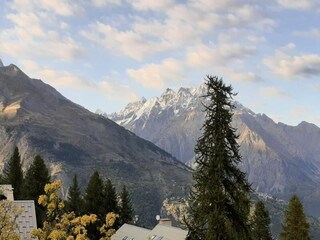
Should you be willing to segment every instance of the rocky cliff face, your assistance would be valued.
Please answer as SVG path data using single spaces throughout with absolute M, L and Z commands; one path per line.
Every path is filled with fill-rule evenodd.
M 4 162 L 9 159 L 15 145 L 19 147 L 23 162 L 23 166 L 27 167 L 35 155 L 40 153 L 55 176 L 62 178 L 66 187 L 75 172 L 79 176 L 81 185 L 86 186 L 89 177 L 94 170 L 99 170 L 102 175 L 110 178 L 119 186 L 126 184 L 131 191 L 134 202 L 138 203 L 136 210 L 140 217 L 140 221 L 152 222 L 160 207 L 163 198 L 172 194 L 186 194 L 187 186 L 191 179 L 190 169 L 154 144 L 139 137 L 110 120 L 89 111 L 67 99 L 50 86 L 39 80 L 31 79 L 16 66 L 0 66 L 0 163 L 3 167 Z
M 203 85 L 198 89 L 193 89 L 181 88 L 178 92 L 168 89 L 158 98 L 154 98 L 147 100 L 142 97 L 142 100 L 134 103 L 130 103 L 125 109 L 117 113 L 113 113 L 108 117 L 117 123 L 134 132 L 139 136 L 151 141 L 172 154 L 178 159 L 184 162 L 190 161 L 194 156 L 194 146 L 197 139 L 200 135 L 200 129 L 202 125 L 204 117 L 204 113 L 202 111 L 202 105 L 200 97 L 205 92 L 205 86 Z
M 282 123 L 276 123 L 265 114 L 257 114 L 235 101 L 236 108 L 234 112 L 233 126 L 238 129 L 240 146 L 243 159 L 241 167 L 248 175 L 249 180 L 257 191 L 268 193 L 281 198 L 287 199 L 294 193 L 298 193 L 305 203 L 308 211 L 320 216 L 320 207 L 318 203 L 320 199 L 320 192 L 318 187 L 320 183 L 320 128 L 313 124 L 303 122 L 297 126 L 289 126 Z M 201 134 L 201 129 L 205 116 L 202 104 L 205 99 L 201 98 L 206 87 L 202 85 L 198 88 L 181 88 L 176 92 L 168 88 L 160 97 L 147 100 L 143 99 L 138 102 L 129 104 L 124 110 L 107 116 L 114 121 L 169 152 L 183 162 L 192 163 L 194 159 L 194 147 L 198 138 Z

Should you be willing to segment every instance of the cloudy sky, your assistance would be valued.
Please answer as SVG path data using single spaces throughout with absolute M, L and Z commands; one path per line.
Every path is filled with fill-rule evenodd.
M 160 0 L 2 0 L 0 10 L 0 57 L 6 66 L 13 62 L 32 78 L 39 78 L 53 86 L 68 98 L 92 111 L 100 109 L 108 113 L 119 110 L 129 102 L 138 100 L 143 96 L 147 98 L 159 95 L 167 88 L 190 87 L 199 86 L 206 74 L 222 76 L 239 93 L 236 99 L 257 113 L 265 113 L 275 120 L 294 125 L 304 120 L 320 125 L 320 0 L 314 0 Z

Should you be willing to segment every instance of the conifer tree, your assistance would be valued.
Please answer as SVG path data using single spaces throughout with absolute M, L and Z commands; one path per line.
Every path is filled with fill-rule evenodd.
M 102 225 L 106 213 L 105 208 L 105 197 L 106 199 L 105 192 L 104 187 L 105 187 L 102 179 L 98 171 L 95 171 L 91 176 L 85 192 L 84 199 L 84 212 L 87 214 L 96 214 L 98 218 L 96 222 L 88 227 L 88 236 L 92 239 L 100 239 L 101 235 L 99 230 Z
M 254 240 L 273 240 L 270 230 L 269 226 L 271 222 L 268 211 L 265 207 L 264 203 L 262 201 L 258 201 L 255 205 L 255 210 L 253 215 L 252 224 L 252 236 Z
M 120 201 L 119 217 L 120 225 L 122 225 L 125 223 L 131 223 L 133 220 L 133 209 L 130 197 L 128 192 L 125 186 L 124 185 L 120 196 Z
M 222 80 L 212 76 L 207 76 L 207 91 L 203 98 L 208 100 L 208 104 L 204 106 L 206 114 L 205 122 L 202 128 L 203 134 L 198 140 L 195 148 L 197 168 L 193 174 L 194 184 L 190 194 L 189 202 L 190 205 L 189 218 L 186 222 L 188 229 L 188 234 L 187 239 L 192 240 L 228 240 L 232 239 L 245 240 L 251 239 L 251 235 L 248 217 L 250 206 L 249 194 L 251 190 L 251 186 L 247 181 L 245 173 L 239 170 L 238 166 L 241 161 L 241 157 L 239 153 L 239 146 L 236 141 L 238 137 L 235 130 L 231 125 L 234 106 L 231 99 L 235 95 L 231 86 L 226 86 Z
M 35 202 L 36 211 L 38 227 L 41 227 L 45 219 L 45 212 L 43 207 L 38 204 L 38 200 L 39 196 L 44 194 L 44 188 L 46 184 L 50 182 L 50 177 L 49 172 L 45 164 L 43 159 L 38 155 L 36 155 L 32 163 L 29 167 L 26 172 L 23 194 L 24 199 L 30 200 L 34 200 Z
M 106 214 L 104 205 L 105 201 L 104 183 L 100 176 L 98 171 L 95 171 L 90 178 L 88 185 L 85 192 L 84 199 L 84 205 L 85 213 L 92 213 L 98 215 L 98 219 L 102 219 L 105 215 Z
M 81 195 L 81 191 L 78 183 L 77 176 L 78 175 L 74 175 L 73 179 L 72 184 L 69 189 L 66 203 L 66 207 L 68 211 L 72 212 L 72 211 L 74 212 L 76 216 L 80 216 L 82 212 L 83 202 L 82 196 Z
M 115 187 L 113 185 L 111 180 L 109 179 L 107 179 L 105 186 L 105 200 L 104 204 L 105 208 L 105 212 L 111 212 L 118 213 L 119 211 L 119 209 L 117 199 L 117 195 Z
M 3 173 L 4 182 L 12 185 L 13 189 L 14 189 L 13 194 L 14 192 L 14 199 L 17 200 L 21 199 L 21 194 L 23 187 L 22 188 L 23 182 L 23 174 L 20 156 L 19 151 L 17 147 L 15 147 L 14 152 L 12 156 L 7 164 L 4 169 L 4 175 Z
M 283 229 L 280 235 L 280 239 L 283 240 L 310 240 L 309 231 L 309 224 L 306 219 L 303 208 L 303 206 L 299 199 L 297 195 L 293 195 L 293 196 L 289 202 L 288 208 L 287 209 L 285 213 L 285 217 Z
M 40 195 L 44 194 L 44 186 L 48 183 L 50 182 L 50 177 L 49 172 L 41 156 L 37 155 L 34 159 L 32 163 L 29 167 L 26 172 L 24 190 L 24 197 L 29 200 L 34 200 L 36 203 Z

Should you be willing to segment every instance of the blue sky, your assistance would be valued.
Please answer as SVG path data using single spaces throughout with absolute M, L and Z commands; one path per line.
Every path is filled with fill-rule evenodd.
M 147 98 L 159 95 L 167 88 L 192 87 L 199 86 L 206 74 L 222 76 L 239 93 L 236 99 L 255 112 L 266 114 L 275 120 L 292 125 L 296 125 L 303 120 L 320 125 L 320 0 L 214 0 L 188 0 L 77 0 L 2 0 L 0 11 L 0 57 L 6 65 L 12 63 L 17 65 L 31 77 L 40 79 L 53 86 L 68 98 L 92 111 L 100 109 L 108 113 L 119 110 L 129 102 L 138 100 L 143 96 Z

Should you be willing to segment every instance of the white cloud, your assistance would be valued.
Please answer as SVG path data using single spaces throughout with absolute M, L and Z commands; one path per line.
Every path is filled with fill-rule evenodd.
M 131 3 L 134 8 L 138 10 L 148 10 L 161 11 L 169 9 L 169 8 L 174 6 L 175 2 L 174 0 L 163 0 L 159 1 L 151 0 L 131 0 Z
M 179 83 L 181 84 L 186 81 L 187 81 L 185 71 L 186 73 L 186 69 L 184 64 L 174 59 L 166 59 L 160 64 L 147 64 L 143 66 L 139 69 L 127 69 L 127 73 L 131 78 L 145 87 L 152 88 L 160 89 L 167 86 L 171 85 L 175 83 Z
M 60 28 L 63 30 L 65 30 L 69 28 L 70 27 L 69 24 L 68 24 L 65 22 L 60 22 Z
M 14 28 L 9 29 L 5 30 L 1 33 L 0 32 L 0 36 L 4 36 L 9 38 L 12 37 L 15 39 L 19 39 L 29 40 L 34 38 L 35 37 L 45 37 L 45 32 L 41 25 L 41 19 L 35 14 L 31 12 L 29 13 L 24 13 L 8 14 L 6 17 L 15 24 Z M 4 39 L 7 40 L 9 39 Z
M 30 66 L 34 67 L 33 69 L 34 75 L 41 79 L 52 86 L 56 88 L 63 89 L 69 88 L 74 90 L 79 89 L 84 89 L 95 94 L 100 94 L 105 97 L 109 99 L 114 100 L 125 103 L 138 100 L 138 96 L 135 91 L 126 85 L 117 83 L 106 78 L 101 80 L 97 82 L 89 81 L 78 76 L 70 72 L 66 71 L 59 71 L 43 67 L 38 66 L 32 66 L 32 62 L 26 62 L 24 67 Z
M 292 56 L 278 50 L 276 54 L 273 58 L 267 58 L 262 61 L 267 66 L 277 75 L 281 77 L 290 79 L 297 78 L 309 78 L 313 77 L 320 76 L 320 55 L 314 54 L 309 54 Z
M 264 43 L 265 38 L 258 33 L 263 32 L 275 28 L 275 21 L 266 14 L 268 8 L 263 5 L 252 0 L 248 1 L 237 1 L 233 0 L 223 1 L 216 1 L 214 5 L 211 1 L 204 0 L 200 1 L 188 1 L 185 5 L 172 0 L 156 1 L 144 0 L 130 1 L 133 6 L 136 14 L 124 23 L 111 24 L 100 21 L 90 25 L 87 29 L 81 31 L 81 35 L 93 42 L 102 46 L 107 50 L 129 56 L 137 60 L 142 60 L 147 56 L 159 53 L 170 51 L 180 52 L 185 51 L 191 46 L 199 44 L 207 44 L 208 41 L 216 41 L 217 33 L 225 32 L 232 29 L 237 29 L 239 34 L 233 37 L 232 41 L 241 39 L 252 44 Z M 139 10 L 146 10 L 149 9 L 162 11 L 161 18 L 157 13 L 154 16 L 146 17 L 139 15 Z M 248 30 L 251 30 L 250 34 L 251 38 L 247 38 Z M 254 37 L 252 32 L 255 32 Z
M 76 59 L 84 55 L 84 49 L 70 37 L 66 37 L 62 38 L 59 34 L 53 31 L 46 32 L 47 35 L 43 37 L 35 39 L 29 39 L 33 37 L 27 33 L 29 31 L 19 28 L 14 29 L 6 30 L 0 33 L 0 53 L 10 55 L 8 56 L 32 58 L 36 57 L 47 58 L 54 58 L 67 61 Z
M 248 34 L 247 39 L 254 44 L 258 44 L 265 43 L 267 42 L 266 38 L 262 36 L 249 35 Z
M 52 21 L 56 20 L 54 16 L 43 12 L 37 13 L 36 8 L 29 12 L 16 12 L 7 14 L 6 18 L 12 22 L 14 26 L 10 28 L 4 29 L 0 32 L 0 53 L 20 58 L 24 57 L 29 59 L 33 57 L 50 58 L 56 58 L 60 60 L 74 60 L 84 55 L 84 48 L 65 32 L 63 36 L 58 30 L 62 27 L 66 28 L 67 24 L 57 20 L 57 26 L 50 26 L 51 22 Z M 19 0 L 20 4 L 25 3 L 21 0 Z M 46 25 L 48 21 L 50 24 Z M 18 8 L 14 10 L 20 10 Z M 17 1 L 14 3 L 18 4 Z
M 317 0 L 277 0 L 278 4 L 286 8 L 292 9 L 305 10 L 309 10 L 320 9 L 320 2 Z
M 27 69 L 29 71 L 35 71 L 39 69 L 39 64 L 34 61 L 27 59 L 29 60 L 23 60 L 23 59 L 19 61 L 21 64 L 23 69 Z
M 82 14 L 84 11 L 83 7 L 81 5 L 78 1 L 66 0 L 15 0 L 12 2 L 8 3 L 8 5 L 12 10 L 17 11 L 23 12 L 38 11 L 46 11 L 57 15 L 64 16 L 70 16 Z
M 105 80 L 103 81 L 102 81 L 97 84 L 98 88 L 102 91 L 104 95 L 108 98 L 116 100 L 120 102 L 126 103 L 130 102 L 137 101 L 139 98 L 136 92 L 131 88 L 129 86 L 117 83 L 110 82 L 110 81 Z
M 187 61 L 189 65 L 194 66 L 204 66 L 223 65 L 231 61 L 238 60 L 254 55 L 256 53 L 256 49 L 254 47 L 242 46 L 239 44 L 227 44 L 223 43 L 216 46 L 210 47 L 204 44 L 200 44 L 192 48 L 187 51 Z
M 80 34 L 84 37 L 112 51 L 118 51 L 126 55 L 138 60 L 142 60 L 145 55 L 156 52 L 159 52 L 169 48 L 169 44 L 165 42 L 159 42 L 151 41 L 146 39 L 140 34 L 130 30 L 128 31 L 120 31 L 110 25 L 99 22 L 91 26 L 89 31 L 81 31 Z
M 159 20 L 151 21 L 142 20 L 138 19 L 134 24 L 132 30 L 142 36 L 146 39 L 150 38 L 162 42 L 166 44 L 167 48 L 160 49 L 163 51 L 167 51 L 168 49 L 179 48 L 184 48 L 188 45 L 201 42 L 201 39 L 204 34 L 203 25 L 200 21 L 194 20 L 198 23 L 197 27 L 193 24 L 184 21 L 171 19 L 167 19 L 165 23 L 158 21 Z
M 259 91 L 261 95 L 268 97 L 286 97 L 289 95 L 286 92 L 279 88 L 275 87 L 263 87 L 262 89 L 261 87 Z
M 288 43 L 288 44 L 280 48 L 282 50 L 280 51 L 286 52 L 290 52 L 290 51 L 295 49 L 296 47 L 297 46 L 293 43 Z
M 186 62 L 188 66 L 193 68 L 200 69 L 203 71 L 208 72 L 214 71 L 224 76 L 231 81 L 240 82 L 259 82 L 264 80 L 255 73 L 250 71 L 243 70 L 243 59 L 256 55 L 256 51 L 255 47 L 249 46 L 241 45 L 237 43 L 229 43 L 230 40 L 227 35 L 220 35 L 219 38 L 220 44 L 210 47 L 204 44 L 200 44 L 188 49 L 187 53 Z
M 263 81 L 263 79 L 255 73 L 253 72 L 237 71 L 230 68 L 222 68 L 222 73 L 223 71 L 226 76 L 226 77 L 232 81 L 238 82 L 251 83 L 255 83 Z
M 58 71 L 47 68 L 42 68 L 35 72 L 35 74 L 38 78 L 42 79 L 49 84 L 57 88 L 92 88 L 94 85 L 89 82 L 85 81 L 81 79 L 77 76 L 67 71 Z
M 97 7 L 102 7 L 112 5 L 120 5 L 122 2 L 122 0 L 91 0 L 92 4 Z
M 312 38 L 319 38 L 320 40 L 320 29 L 316 28 L 311 28 L 310 30 L 306 31 L 297 31 L 293 32 L 294 37 L 295 36 L 298 36 Z

